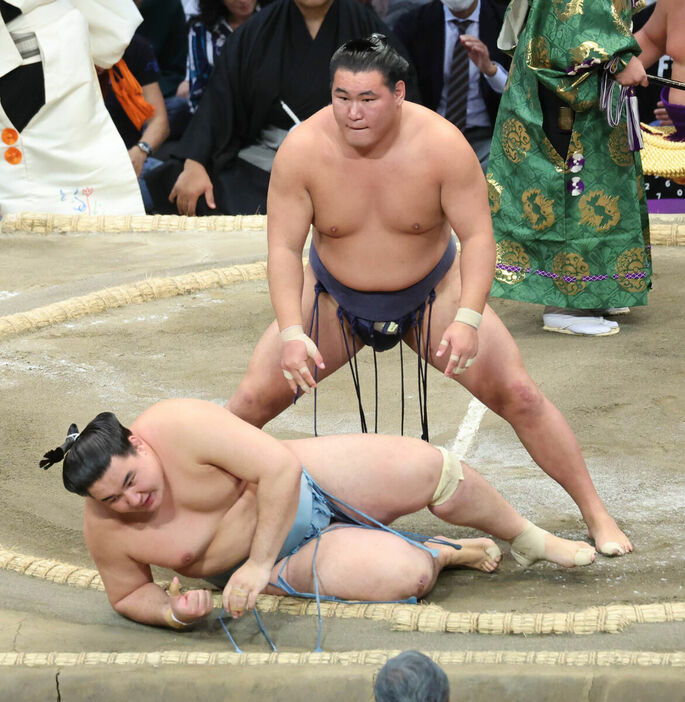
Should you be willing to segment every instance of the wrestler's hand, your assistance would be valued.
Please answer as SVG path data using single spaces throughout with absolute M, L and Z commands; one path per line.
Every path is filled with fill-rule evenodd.
M 171 611 L 177 620 L 184 623 L 191 624 L 203 618 L 213 611 L 214 606 L 211 592 L 208 590 L 191 590 L 181 594 L 180 591 L 180 584 L 178 578 L 175 576 L 169 588 L 169 592 Z
M 268 585 L 271 572 L 272 565 L 260 565 L 248 559 L 230 578 L 224 589 L 222 599 L 224 608 L 234 618 L 238 618 L 244 614 L 247 609 L 251 609 L 255 607 L 258 594 Z
M 304 392 L 309 393 L 316 383 L 307 363 L 308 358 L 312 359 L 320 369 L 324 369 L 325 365 L 321 354 L 312 340 L 305 335 L 301 325 L 295 325 L 280 332 L 281 338 L 283 343 L 281 361 L 281 368 L 290 388 L 295 395 L 299 388 Z
M 641 85 L 645 87 L 649 84 L 645 68 L 641 62 L 637 57 L 633 56 L 624 70 L 614 75 L 617 82 L 624 86 L 634 86 Z
M 475 328 L 462 322 L 454 321 L 446 328 L 435 356 L 440 357 L 449 351 L 450 357 L 444 372 L 444 376 L 451 377 L 462 373 L 474 362 L 478 349 L 478 333 Z
M 186 159 L 183 170 L 176 181 L 168 199 L 172 203 L 176 201 L 177 211 L 182 215 L 195 216 L 197 203 L 200 196 L 204 194 L 208 207 L 216 209 L 212 182 L 204 166 L 200 163 L 191 159 Z
M 663 104 L 663 102 L 659 101 L 656 108 L 654 110 L 654 118 L 659 122 L 659 126 L 673 126 L 673 123 L 666 109 Z
M 471 61 L 476 65 L 480 72 L 492 77 L 497 71 L 497 66 L 491 60 L 488 47 L 476 36 L 465 34 L 460 37 L 460 41 L 466 50 Z

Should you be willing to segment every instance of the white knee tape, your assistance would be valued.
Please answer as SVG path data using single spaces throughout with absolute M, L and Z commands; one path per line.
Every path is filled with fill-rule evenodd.
M 442 470 L 439 482 L 430 503 L 431 506 L 438 506 L 450 499 L 458 487 L 460 482 L 464 477 L 461 462 L 455 455 L 450 453 L 441 447 L 437 447 L 443 457 L 443 463 Z

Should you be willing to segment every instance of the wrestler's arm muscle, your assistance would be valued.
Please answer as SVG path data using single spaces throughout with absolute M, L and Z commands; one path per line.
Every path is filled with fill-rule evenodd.
M 439 127 L 439 142 L 433 141 L 429 156 L 434 160 L 441 188 L 441 206 L 461 245 L 460 267 L 461 283 L 460 308 L 466 308 L 482 314 L 493 281 L 496 258 L 496 250 L 488 204 L 486 183 L 477 157 L 460 133 L 444 122 Z M 462 321 L 454 321 L 444 330 L 436 356 L 442 356 L 449 352 L 449 359 L 444 372 L 447 377 L 463 372 L 476 357 L 478 350 L 478 335 L 475 328 Z
M 257 595 L 267 584 L 271 570 L 294 520 L 298 505 L 301 465 L 296 456 L 279 441 L 213 403 L 189 399 L 168 401 L 157 406 L 167 419 L 164 423 L 165 430 L 183 453 L 194 463 L 214 465 L 238 478 L 257 485 L 257 523 L 247 562 L 229 579 L 229 585 L 239 583 L 241 588 L 253 594 L 247 605 L 253 607 Z
M 302 313 L 302 296 L 304 279 L 302 260 L 302 252 L 314 215 L 314 207 L 306 185 L 309 162 L 317 146 L 315 134 L 310 134 L 312 129 L 306 122 L 289 134 L 277 152 L 270 180 L 267 202 L 268 215 L 268 264 L 267 273 L 271 300 L 280 332 L 289 329 L 291 337 L 283 342 L 281 352 L 281 367 L 293 393 L 297 393 L 298 387 L 308 393 L 316 383 L 307 363 L 308 356 L 321 368 L 325 367 L 323 358 L 313 342 L 304 336 Z
M 87 506 L 84 528 L 84 535 L 87 546 L 95 562 L 103 582 L 107 596 L 113 608 L 120 614 L 141 623 L 162 626 L 166 624 L 165 611 L 170 605 L 170 599 L 163 589 L 153 582 L 150 567 L 136 561 L 127 554 L 124 546 L 117 537 L 116 526 L 92 514 Z
M 488 204 L 487 187 L 478 159 L 462 136 L 450 130 L 451 145 L 435 155 L 435 159 L 440 158 L 440 167 L 442 176 L 441 203 L 443 210 L 461 245 L 460 270 L 462 287 L 460 305 L 482 313 L 494 279 L 496 256 L 496 247 Z
M 293 521 L 298 503 L 301 466 L 296 456 L 278 440 L 215 404 L 196 400 L 184 400 L 174 412 L 179 422 L 179 427 L 191 427 L 192 431 L 187 432 L 187 445 L 198 462 L 210 464 L 226 471 L 238 478 L 257 485 L 258 520 L 249 558 L 257 563 L 272 567 Z
M 667 19 L 669 0 L 659 0 L 652 15 L 646 23 L 634 36 L 640 45 L 642 52 L 638 58 L 646 68 L 652 65 L 663 55 L 667 53 L 666 49 L 667 35 Z
M 271 175 L 267 201 L 268 221 L 268 280 L 271 299 L 280 329 L 303 323 L 301 305 L 303 282 L 302 252 L 314 214 L 313 204 L 306 186 L 307 161 L 311 158 L 311 147 L 307 125 L 301 125 L 287 137 L 277 152 Z

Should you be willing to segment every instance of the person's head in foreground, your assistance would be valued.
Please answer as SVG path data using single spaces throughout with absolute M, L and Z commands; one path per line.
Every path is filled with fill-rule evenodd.
M 374 686 L 374 693 L 376 702 L 449 702 L 449 683 L 446 675 L 440 667 L 424 654 L 414 650 L 408 650 L 388 660 L 378 673 Z
M 374 34 L 367 38 L 351 40 L 340 46 L 331 59 L 330 70 L 333 112 L 337 123 L 346 141 L 353 147 L 363 149 L 374 146 L 386 135 L 393 132 L 393 128 L 399 124 L 401 106 L 404 101 L 409 64 L 387 41 L 386 37 L 380 34 Z

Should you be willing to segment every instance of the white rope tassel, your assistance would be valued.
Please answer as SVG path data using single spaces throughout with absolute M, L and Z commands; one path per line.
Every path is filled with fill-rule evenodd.
M 644 149 L 644 144 L 640 122 L 638 99 L 634 90 L 627 101 L 626 107 L 628 134 L 629 149 L 633 152 Z

